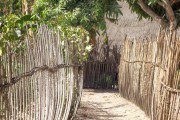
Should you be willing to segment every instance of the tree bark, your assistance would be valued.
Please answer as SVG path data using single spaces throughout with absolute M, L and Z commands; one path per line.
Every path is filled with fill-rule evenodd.
M 180 1 L 180 0 L 170 0 L 170 5 L 172 5 Z
M 162 28 L 166 28 L 166 24 L 161 17 L 156 14 L 150 7 L 147 7 L 149 6 L 145 4 L 144 0 L 138 0 L 138 4 L 139 4 L 142 10 L 143 10 L 151 17 L 156 21 L 161 24 Z
M 28 4 L 26 0 L 22 0 L 22 13 L 23 15 L 27 15 L 28 13 Z
M 166 12 L 169 22 L 169 29 L 171 32 L 175 30 L 177 26 L 177 20 L 176 20 L 174 12 L 171 6 L 171 4 L 169 0 L 165 0 L 161 2 L 158 2 L 160 6 L 161 5 L 166 11 Z

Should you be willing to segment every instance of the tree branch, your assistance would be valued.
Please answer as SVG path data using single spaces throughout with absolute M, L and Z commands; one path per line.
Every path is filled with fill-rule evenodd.
M 162 28 L 165 28 L 166 26 L 166 24 L 161 17 L 156 14 L 152 9 L 145 4 L 144 0 L 138 0 L 138 4 L 139 4 L 142 10 L 143 10 L 151 17 L 156 21 L 161 24 Z
M 180 2 L 180 0 L 170 0 L 170 5 L 172 5 L 178 2 Z
M 171 6 L 171 4 L 169 0 L 163 0 L 162 2 L 158 2 L 158 4 L 162 6 L 166 11 L 167 16 L 170 24 L 170 29 L 169 27 L 170 31 L 174 31 L 176 29 L 177 25 L 177 20 L 176 20 L 174 12 Z

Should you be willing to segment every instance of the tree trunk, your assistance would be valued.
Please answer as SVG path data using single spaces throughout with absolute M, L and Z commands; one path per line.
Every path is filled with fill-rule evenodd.
M 159 6 L 160 4 L 166 11 L 167 16 L 169 21 L 169 29 L 172 34 L 176 29 L 177 25 L 177 21 L 175 17 L 175 15 L 170 2 L 169 0 L 165 0 L 161 2 L 159 2 Z
M 162 28 L 166 28 L 166 24 L 161 17 L 156 14 L 150 7 L 147 7 L 149 6 L 145 4 L 144 0 L 139 0 L 138 3 L 143 11 L 144 11 L 151 17 L 156 21 L 159 23 L 160 23 L 160 24 Z

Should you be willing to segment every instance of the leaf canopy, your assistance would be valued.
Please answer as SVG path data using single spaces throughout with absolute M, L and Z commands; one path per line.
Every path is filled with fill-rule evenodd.
M 113 19 L 117 19 L 120 14 L 122 14 L 119 7 L 117 0 L 22 0 L 5 0 L 0 2 L 0 36 L 0 48 L 1 56 L 5 51 L 5 46 L 8 44 L 15 48 L 19 45 L 29 31 L 36 29 L 37 24 L 46 24 L 54 28 L 52 29 L 57 29 L 61 31 L 61 35 L 62 39 L 67 38 L 72 39 L 69 41 L 74 40 L 73 34 L 74 36 L 75 34 L 77 38 L 81 43 L 86 44 L 86 47 L 80 52 L 84 51 L 85 53 L 90 50 L 91 47 L 87 45 L 90 38 L 84 36 L 89 36 L 89 34 L 96 34 L 96 30 L 106 30 L 105 17 Z M 80 42 L 75 42 L 78 44 Z M 82 48 L 80 47 L 76 46 L 79 48 Z M 81 40 L 85 41 L 83 42 Z
M 145 5 L 156 14 L 166 23 L 166 26 L 169 26 L 170 24 L 170 22 L 168 18 L 166 9 L 160 4 L 165 1 L 163 0 L 144 0 Z M 138 5 L 139 0 L 123 0 L 126 1 L 128 3 L 130 8 L 132 12 L 134 12 L 138 15 L 138 19 L 141 20 L 144 18 L 147 19 L 151 20 L 155 19 L 153 18 L 143 10 L 139 4 Z M 177 27 L 179 27 L 180 25 L 180 1 L 178 0 L 168 0 L 169 2 L 169 4 L 173 11 L 176 19 L 177 21 Z M 175 1 L 174 3 L 172 2 Z

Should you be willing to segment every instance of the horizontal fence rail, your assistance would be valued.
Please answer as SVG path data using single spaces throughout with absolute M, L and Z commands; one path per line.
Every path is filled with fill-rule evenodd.
M 68 65 L 64 64 L 60 64 L 53 67 L 50 67 L 46 65 L 45 65 L 38 67 L 33 68 L 31 71 L 24 73 L 18 76 L 12 78 L 9 83 L 1 84 L 0 85 L 0 90 L 4 88 L 9 87 L 13 85 L 22 79 L 26 77 L 28 77 L 34 75 L 36 72 L 41 71 L 47 71 L 51 73 L 57 72 L 59 69 L 71 67 L 81 67 L 82 70 L 83 65 L 79 65 L 71 64 Z

